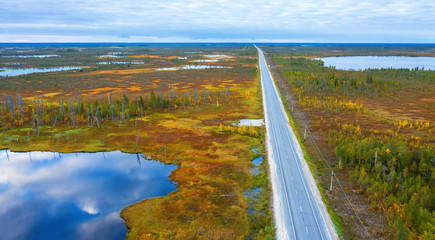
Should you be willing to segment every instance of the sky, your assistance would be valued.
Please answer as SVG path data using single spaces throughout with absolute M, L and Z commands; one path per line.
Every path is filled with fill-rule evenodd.
M 424 43 L 435 43 L 435 0 L 252 0 L 89 0 L 0 0 L 0 42 L 313 42 Z

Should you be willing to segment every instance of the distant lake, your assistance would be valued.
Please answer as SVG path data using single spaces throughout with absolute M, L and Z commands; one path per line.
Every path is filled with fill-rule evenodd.
M 200 65 L 183 65 L 185 66 L 177 67 L 160 68 L 154 69 L 157 71 L 170 71 L 183 70 L 187 70 L 204 69 L 208 69 L 215 68 L 219 69 L 230 68 L 232 67 L 218 66 Z
M 101 65 L 117 64 L 145 64 L 145 62 L 137 61 L 133 62 L 101 62 L 95 63 Z
M 71 153 L 67 154 L 50 152 L 24 152 L 18 153 L 7 150 L 0 150 L 0 239 L 19 240 L 39 240 L 54 239 L 73 240 L 78 239 L 83 240 L 94 239 L 117 240 L 124 239 L 127 229 L 120 217 L 120 212 L 124 207 L 147 198 L 166 195 L 176 189 L 175 184 L 167 179 L 171 172 L 176 169 L 176 165 L 166 165 L 158 161 L 148 160 L 137 154 L 128 154 L 117 151 L 113 152 L 97 153 Z
M 5 68 L 0 68 L 0 76 L 2 77 L 15 76 L 33 73 L 45 72 L 49 72 L 62 71 L 68 70 L 83 69 L 82 67 L 56 67 L 54 68 L 27 68 L 23 69 Z
M 232 56 L 227 55 L 213 54 L 215 55 L 211 54 L 213 55 L 203 55 L 204 57 L 211 58 L 232 58 Z
M 219 60 L 217 59 L 201 59 L 192 61 L 193 62 L 219 62 Z
M 417 67 L 420 69 L 424 68 L 426 70 L 435 70 L 435 57 L 416 57 L 394 56 L 344 56 L 342 57 L 333 57 L 317 58 L 323 61 L 325 66 L 330 67 L 334 67 L 338 69 L 349 70 L 360 70 L 369 69 L 392 68 L 396 69 L 403 68 L 412 69 Z
M 106 55 L 101 55 L 97 57 L 102 58 L 117 58 L 122 57 L 117 55 L 112 54 L 108 54 Z
M 13 56 L 2 56 L 5 58 L 44 58 L 55 57 L 59 57 L 59 55 L 15 55 Z
M 9 63 L 3 63 L 6 65 L 23 65 L 23 63 L 13 62 Z

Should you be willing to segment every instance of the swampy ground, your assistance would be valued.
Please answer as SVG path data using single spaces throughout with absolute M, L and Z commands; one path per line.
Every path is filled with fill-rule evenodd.
M 260 174 L 255 176 L 250 173 L 253 166 L 251 160 L 263 154 L 264 127 L 229 127 L 232 123 L 244 118 L 262 118 L 261 90 L 256 67 L 257 59 L 255 47 L 247 45 L 146 45 L 100 46 L 84 45 L 29 46 L 25 48 L 9 48 L 2 51 L 1 56 L 17 56 L 21 50 L 26 55 L 59 55 L 54 57 L 40 58 L 0 57 L 1 67 L 44 67 L 77 66 L 84 68 L 79 70 L 32 74 L 0 78 L 2 102 L 2 135 L 0 147 L 18 151 L 92 152 L 120 150 L 126 152 L 139 152 L 166 163 L 176 163 L 178 167 L 169 178 L 176 182 L 178 189 L 167 196 L 145 200 L 122 209 L 121 215 L 129 229 L 126 239 L 254 239 L 272 239 L 274 234 L 273 221 L 270 213 L 266 162 L 262 165 Z M 170 71 L 159 71 L 155 69 L 178 67 L 185 65 L 222 66 L 226 68 L 186 69 Z M 245 196 L 244 191 L 262 186 L 263 191 L 258 201 L 252 201 Z M 201 59 L 217 59 L 211 62 L 192 62 Z M 119 62 L 112 64 L 99 64 L 99 62 Z M 260 149 L 259 153 L 253 153 L 252 148 Z M 124 64 L 136 61 L 141 64 Z

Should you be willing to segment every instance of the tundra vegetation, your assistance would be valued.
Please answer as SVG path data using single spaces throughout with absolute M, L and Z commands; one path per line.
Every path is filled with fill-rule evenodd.
M 276 70 L 274 75 L 278 80 L 281 92 L 292 115 L 297 113 L 307 117 L 304 123 L 298 122 L 302 136 L 309 128 L 323 152 L 333 151 L 327 160 L 343 183 L 344 189 L 349 195 L 355 194 L 352 189 L 365 198 L 370 210 L 385 218 L 386 225 L 380 228 L 374 227 L 379 221 L 378 217 L 369 218 L 370 214 L 364 212 L 364 204 L 352 198 L 357 213 L 368 217 L 363 220 L 364 227 L 372 237 L 400 239 L 433 239 L 435 235 L 435 131 L 435 72 L 419 69 L 371 69 L 359 71 L 345 71 L 323 66 L 323 62 L 313 58 L 321 56 L 360 55 L 382 55 L 435 56 L 434 46 L 418 45 L 328 45 L 316 44 L 308 46 L 286 45 L 265 46 L 264 48 L 270 55 L 270 63 Z M 346 227 L 342 229 L 345 238 L 363 238 L 368 236 L 361 233 L 352 232 L 351 224 L 356 216 L 343 211 L 340 205 L 344 199 L 337 199 L 334 195 L 340 188 L 336 185 L 331 195 L 329 191 L 330 171 L 314 159 L 311 163 L 330 206 L 334 208 Z M 307 148 L 310 155 L 316 155 L 315 148 Z
M 256 65 L 256 51 L 253 46 L 235 45 L 134 45 L 119 46 L 86 44 L 68 45 L 37 45 L 4 46 L 0 54 L 0 67 L 17 68 L 30 67 L 80 66 L 85 69 L 70 71 L 32 74 L 0 78 L 0 109 L 1 131 L 0 148 L 8 148 L 14 151 L 29 151 L 33 150 L 67 152 L 83 151 L 88 152 L 118 150 L 145 154 L 166 163 L 176 163 L 179 167 L 169 176 L 177 185 L 178 189 L 167 196 L 149 199 L 126 207 L 121 213 L 129 230 L 126 239 L 273 239 L 274 229 L 269 207 L 269 188 L 267 176 L 267 161 L 262 162 L 258 176 L 251 174 L 251 160 L 263 154 L 264 127 L 234 127 L 232 123 L 244 118 L 262 118 L 261 93 Z M 188 69 L 173 71 L 157 71 L 156 68 L 192 65 L 226 66 L 221 69 Z M 254 200 L 244 195 L 245 191 L 261 187 L 260 197 Z M 190 62 L 196 60 L 215 58 L 217 62 Z M 18 57 L 21 55 L 57 55 L 48 57 Z M 111 64 L 97 64 L 100 62 L 119 62 Z M 220 59 L 219 55 L 227 55 L 226 59 Z M 260 150 L 253 153 L 252 148 Z

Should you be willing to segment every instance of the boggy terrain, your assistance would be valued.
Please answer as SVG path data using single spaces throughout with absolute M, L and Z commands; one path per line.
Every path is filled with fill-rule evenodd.
M 33 74 L 1 78 L 1 122 L 2 130 L 0 148 L 8 148 L 14 151 L 27 151 L 90 152 L 120 150 L 126 152 L 139 152 L 166 163 L 176 163 L 178 167 L 169 178 L 177 184 L 178 189 L 167 196 L 149 199 L 126 207 L 121 214 L 129 229 L 126 239 L 272 239 L 274 235 L 273 221 L 269 209 L 269 189 L 267 177 L 267 162 L 263 161 L 258 175 L 251 174 L 252 160 L 262 155 L 264 131 L 263 127 L 230 126 L 234 122 L 246 118 L 262 118 L 261 99 L 256 64 L 256 52 L 253 46 L 236 45 L 224 46 L 161 45 L 155 46 L 124 46 L 120 49 L 112 46 L 30 46 L 27 54 L 50 54 L 58 57 L 37 58 L 0 57 L 1 64 L 19 62 L 28 67 L 85 66 L 82 70 Z M 185 65 L 223 66 L 227 68 L 187 69 L 162 71 L 156 69 L 178 67 Z M 246 195 L 246 190 L 262 187 L 258 198 L 252 199 Z M 102 60 L 107 61 L 126 62 L 141 61 L 145 64 L 96 64 Z M 17 56 L 17 50 L 12 48 L 1 52 L 1 56 Z M 201 59 L 217 59 L 217 62 L 190 62 Z
M 320 56 L 355 55 L 381 55 L 434 56 L 434 45 L 393 45 L 383 46 L 379 44 L 365 45 L 349 44 L 337 45 L 317 44 L 301 46 L 296 44 L 263 46 L 264 50 L 270 54 L 269 63 L 272 68 L 284 101 L 298 128 L 301 138 L 305 143 L 308 158 L 322 190 L 324 197 L 330 208 L 339 233 L 347 239 L 433 239 L 435 222 L 434 211 L 435 188 L 434 183 L 435 161 L 434 142 L 435 98 L 435 72 L 418 69 L 373 69 L 358 71 L 347 71 L 324 67 L 322 61 L 312 58 Z M 331 170 L 335 176 L 330 192 Z M 340 180 L 340 186 L 336 180 Z

